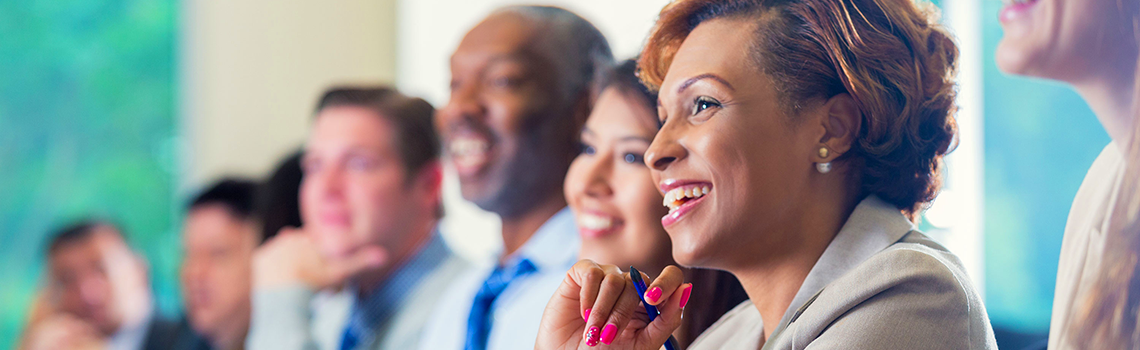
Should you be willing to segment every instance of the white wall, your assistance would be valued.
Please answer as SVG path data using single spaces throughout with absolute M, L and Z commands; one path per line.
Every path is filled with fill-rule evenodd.
M 182 3 L 181 92 L 180 103 L 186 162 L 182 190 L 192 189 L 223 175 L 262 176 L 285 155 L 300 146 L 306 136 L 312 109 L 323 90 L 333 84 L 393 82 L 395 78 L 395 0 L 342 0 L 332 6 L 325 0 L 228 0 L 224 1 L 186 1 Z
M 984 295 L 984 164 L 983 45 L 982 41 L 981 0 L 953 0 L 944 2 L 945 23 L 949 26 L 959 45 L 959 93 L 957 102 L 960 108 L 957 117 L 959 132 L 958 146 L 946 159 L 946 178 L 944 190 L 927 213 L 927 219 L 942 230 L 930 233 L 961 259 L 976 288 Z
M 447 103 L 449 74 L 448 58 L 467 31 L 497 7 L 512 4 L 533 4 L 533 1 L 484 0 L 400 0 L 397 6 L 398 20 L 397 59 L 397 85 L 403 92 L 423 97 L 438 107 Z M 541 1 L 571 10 L 592 22 L 608 39 L 617 59 L 630 58 L 638 53 L 659 11 L 669 1 L 661 0 L 574 0 Z M 445 208 L 448 214 L 442 226 L 445 236 L 460 254 L 477 259 L 489 256 L 501 244 L 498 219 L 494 215 L 481 211 L 473 205 L 464 201 L 459 193 L 457 183 L 450 171 L 445 183 Z

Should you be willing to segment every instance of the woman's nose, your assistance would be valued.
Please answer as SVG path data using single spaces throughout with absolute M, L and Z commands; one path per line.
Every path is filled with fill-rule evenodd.
M 613 191 L 610 182 L 612 174 L 611 157 L 604 154 L 598 153 L 589 159 L 584 174 L 586 178 L 584 191 L 586 195 L 597 198 L 612 195 Z
M 644 158 L 647 166 L 656 171 L 663 171 L 675 162 L 680 160 L 687 156 L 687 150 L 677 141 L 676 128 L 666 124 L 657 134 L 647 151 Z

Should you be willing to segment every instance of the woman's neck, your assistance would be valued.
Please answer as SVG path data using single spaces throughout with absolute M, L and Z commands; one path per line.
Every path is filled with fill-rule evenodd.
M 779 234 L 792 238 L 779 247 L 783 253 L 777 258 L 767 259 L 730 270 L 740 281 L 751 301 L 760 313 L 764 323 L 764 335 L 767 340 L 776 328 L 809 274 L 849 216 L 854 206 L 843 199 L 831 197 L 815 201 L 809 201 L 781 228 L 771 234 Z M 755 261 L 755 251 L 772 251 L 773 247 L 750 247 L 744 249 L 751 251 Z
M 1128 146 L 1135 121 L 1137 112 L 1135 99 L 1137 84 L 1138 55 L 1136 47 L 1123 48 L 1119 48 L 1127 52 L 1113 62 L 1106 62 L 1093 76 L 1081 81 L 1070 82 L 1076 90 L 1088 104 L 1112 140 L 1123 150 Z
M 1117 81 L 1105 81 L 1079 86 L 1076 89 L 1096 115 L 1102 126 L 1111 138 L 1122 151 L 1128 146 L 1136 117 L 1136 110 L 1134 106 L 1136 83 L 1134 78 L 1129 78 L 1126 82 L 1121 79 Z M 1136 74 L 1129 74 L 1130 77 Z
M 822 248 L 814 258 L 807 254 L 796 254 L 793 259 L 785 259 L 776 264 L 769 266 L 762 266 L 742 271 L 731 271 L 740 281 L 753 305 L 759 312 L 763 321 L 764 339 L 769 339 L 792 302 L 813 266 L 822 252 Z

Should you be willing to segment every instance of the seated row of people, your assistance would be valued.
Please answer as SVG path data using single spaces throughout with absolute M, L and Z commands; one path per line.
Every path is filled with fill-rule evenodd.
M 259 248 L 257 209 L 284 201 L 215 205 L 209 191 L 191 204 L 185 229 L 184 287 L 190 324 L 210 347 L 268 349 L 542 349 L 595 347 L 720 349 L 877 348 L 996 349 L 985 305 L 955 255 L 917 230 L 913 221 L 939 193 L 942 161 L 955 140 L 957 46 L 937 21 L 935 9 L 906 0 L 805 0 L 784 2 L 680 0 L 665 6 L 638 60 L 615 65 L 607 41 L 592 24 L 563 8 L 513 5 L 494 12 L 468 32 L 451 57 L 451 97 L 442 109 L 385 87 L 336 87 L 320 98 L 299 164 L 303 174 L 294 188 L 300 222 L 268 229 L 275 235 Z M 50 245 L 53 285 L 75 294 L 36 305 L 80 305 L 56 320 L 50 306 L 37 306 L 27 347 L 79 346 L 99 337 L 136 345 L 160 329 L 144 297 L 145 271 L 118 234 L 108 234 L 106 225 L 87 225 L 80 235 L 63 233 Z M 1122 159 L 1140 159 L 1133 132 L 1119 132 L 1124 156 L 1110 145 L 1123 176 L 1104 196 L 1123 199 L 1102 209 L 1094 225 L 1107 224 L 1107 237 L 1066 236 L 1066 252 L 1100 241 L 1109 259 L 1078 273 L 1092 276 L 1087 282 L 1064 275 L 1057 287 L 1067 293 L 1051 346 L 1111 348 L 1134 343 L 1136 323 L 1101 321 L 1124 310 L 1134 320 L 1136 261 L 1124 259 L 1136 250 L 1136 166 Z M 501 217 L 502 248 L 489 262 L 467 262 L 453 253 L 439 233 L 443 168 L 454 168 L 464 198 Z M 1132 49 L 1103 52 L 1136 73 L 1138 41 L 1106 36 Z M 107 289 L 137 291 L 110 301 L 85 301 L 84 286 L 101 284 Z M 101 260 L 96 283 L 59 265 L 81 270 Z M 1103 23 L 1110 31 L 1130 25 L 1123 20 Z M 1123 282 L 1125 298 L 1104 291 Z M 82 254 L 59 254 L 89 241 Z M 1123 12 L 1140 19 L 1140 5 Z M 630 265 L 647 273 L 631 277 Z

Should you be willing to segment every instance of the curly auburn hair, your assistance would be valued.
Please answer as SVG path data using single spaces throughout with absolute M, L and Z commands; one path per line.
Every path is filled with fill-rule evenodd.
M 840 158 L 853 164 L 852 181 L 858 182 L 859 198 L 874 194 L 912 217 L 936 197 L 941 183 L 941 160 L 952 148 L 957 130 L 955 119 L 957 86 L 956 79 L 958 48 L 938 20 L 938 9 L 930 3 L 917 4 L 911 0 L 677 0 L 663 9 L 640 57 L 638 74 L 645 84 L 655 89 L 659 88 L 674 56 L 689 33 L 702 22 L 717 19 L 752 20 L 759 24 L 750 50 L 754 65 L 772 79 L 785 109 L 794 117 L 808 102 L 825 100 L 842 93 L 851 95 L 862 114 L 860 132 L 851 150 Z

